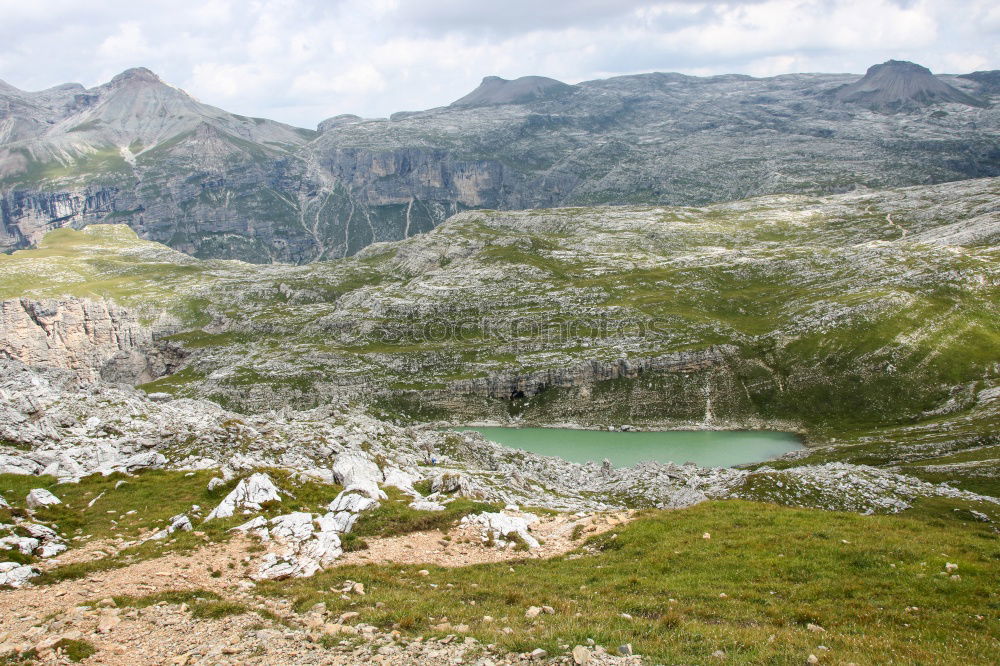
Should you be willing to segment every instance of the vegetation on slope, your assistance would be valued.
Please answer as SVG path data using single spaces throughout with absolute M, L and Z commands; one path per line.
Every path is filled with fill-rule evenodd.
M 648 513 L 633 523 L 589 540 L 580 550 L 558 558 L 456 568 L 428 567 L 430 576 L 417 575 L 420 566 L 372 565 L 335 568 L 308 580 L 260 585 L 261 593 L 292 598 L 301 612 L 322 601 L 334 613 L 358 611 L 361 621 L 411 634 L 440 636 L 455 632 L 454 626 L 468 624 L 468 634 L 511 651 L 547 650 L 551 656 L 566 652 L 559 645 L 586 644 L 588 638 L 611 648 L 628 643 L 655 663 L 713 663 L 712 654 L 723 650 L 729 663 L 802 663 L 813 653 L 824 663 L 977 663 L 1000 648 L 1000 635 L 995 630 L 1000 600 L 991 582 L 1000 574 L 1000 540 L 992 527 L 959 517 L 947 502 L 925 503 L 907 515 L 875 516 L 785 508 L 746 501 L 709 502 L 679 511 Z M 345 578 L 365 583 L 366 597 L 344 599 L 334 591 Z M 529 606 L 551 606 L 555 613 L 524 617 Z M 958 564 L 956 571 L 946 571 L 947 563 Z

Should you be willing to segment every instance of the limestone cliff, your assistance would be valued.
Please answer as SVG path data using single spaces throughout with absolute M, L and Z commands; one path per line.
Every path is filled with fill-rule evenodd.
M 142 383 L 171 372 L 179 365 L 180 355 L 172 346 L 154 341 L 151 329 L 141 324 L 133 314 L 109 301 L 93 301 L 74 298 L 36 301 L 25 298 L 0 301 L 0 357 L 14 359 L 27 365 L 70 370 L 83 382 L 93 382 L 102 379 L 122 383 Z

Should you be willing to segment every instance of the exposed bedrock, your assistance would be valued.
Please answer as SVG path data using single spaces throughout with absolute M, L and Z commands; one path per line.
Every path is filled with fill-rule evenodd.
M 146 382 L 174 371 L 180 366 L 184 354 L 179 348 L 164 341 L 155 340 L 152 329 L 142 324 L 135 315 L 111 302 L 70 298 L 35 301 L 27 298 L 0 301 L 0 357 L 13 359 L 32 366 L 71 370 L 81 382 L 107 381 L 134 384 Z

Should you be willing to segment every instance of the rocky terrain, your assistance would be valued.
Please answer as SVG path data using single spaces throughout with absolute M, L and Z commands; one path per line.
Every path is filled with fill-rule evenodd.
M 0 362 L 0 478 L 8 485 L 1 496 L 8 537 L 0 538 L 0 548 L 21 555 L 0 565 L 0 584 L 25 592 L 5 592 L 4 633 L 0 634 L 0 652 L 62 663 L 96 654 L 97 663 L 271 662 L 286 659 L 301 663 L 449 663 L 502 664 L 552 660 L 559 663 L 643 663 L 627 644 L 615 650 L 587 644 L 562 646 L 562 657 L 540 649 L 509 655 L 476 641 L 468 624 L 437 620 L 430 630 L 443 638 L 428 642 L 358 620 L 357 610 L 331 614 L 323 603 L 295 611 L 254 591 L 270 579 L 309 578 L 351 565 L 446 566 L 556 556 L 576 548 L 581 535 L 598 536 L 634 518 L 628 507 L 684 508 L 714 499 L 743 498 L 838 511 L 898 514 L 920 501 L 945 499 L 987 523 L 994 521 L 1000 500 L 874 467 L 839 463 L 796 465 L 793 454 L 783 465 L 746 470 L 646 463 L 630 468 L 577 464 L 508 449 L 472 433 L 456 434 L 425 426 L 397 426 L 348 408 L 331 406 L 300 412 L 288 409 L 252 416 L 229 412 L 208 401 L 181 399 L 88 380 L 65 369 L 36 369 L 12 360 Z M 438 514 L 464 518 L 445 532 L 406 534 L 408 527 Z M 344 553 L 384 520 L 385 510 L 401 512 L 383 539 L 366 542 L 361 552 Z M 181 480 L 203 484 L 199 502 L 171 516 L 187 498 Z M 343 600 L 364 599 L 365 585 L 348 580 L 337 592 Z M 149 492 L 164 492 L 172 499 L 152 514 L 144 499 Z M 192 556 L 173 554 L 180 536 L 201 544 Z M 540 604 L 523 611 L 528 619 L 557 611 Z M 35 583 L 56 586 L 56 596 L 31 592 Z M 177 639 L 186 627 L 197 628 L 198 639 Z M 253 621 L 255 612 L 279 626 Z M 23 500 L 14 488 L 33 487 Z M 108 533 L 91 546 L 89 538 Z
M 126 223 L 142 236 L 199 257 L 302 263 L 351 255 L 374 242 L 398 240 L 429 231 L 455 213 L 470 209 L 504 209 L 603 204 L 699 205 L 773 193 L 823 194 L 861 187 L 895 187 L 1000 175 L 996 71 L 938 77 L 914 63 L 889 61 L 861 76 L 845 74 L 796 74 L 760 79 L 737 75 L 704 78 L 665 73 L 634 75 L 569 85 L 540 76 L 511 81 L 489 76 L 478 89 L 448 106 L 372 120 L 344 114 L 321 122 L 316 132 L 233 114 L 202 104 L 143 69 L 132 69 L 91 90 L 74 83 L 35 93 L 0 84 L 0 249 L 22 248 L 38 242 L 48 230 L 98 223 Z
M 201 261 L 139 239 L 126 228 L 105 225 L 50 234 L 41 248 L 0 259 L 0 297 L 38 300 L 99 295 L 112 300 L 188 354 L 183 369 L 146 385 L 148 391 L 208 399 L 245 413 L 285 404 L 300 408 L 339 401 L 363 401 L 385 416 L 429 420 L 691 427 L 774 427 L 808 432 L 817 443 L 861 431 L 967 414 L 996 383 L 995 339 L 997 179 L 982 179 L 936 186 L 850 193 L 831 197 L 775 196 L 698 208 L 575 208 L 525 212 L 466 212 L 427 234 L 396 244 L 378 244 L 345 261 L 259 267 L 230 262 Z
M 131 384 L 145 383 L 171 373 L 180 367 L 183 352 L 170 344 L 154 342 L 152 330 L 112 302 L 71 299 L 36 301 L 25 299 L 14 299 L 0 303 L 0 356 L 17 360 L 29 365 L 73 370 L 81 380 L 92 381 L 101 378 Z
M 998 178 L 826 196 L 778 195 L 696 207 L 641 206 L 462 212 L 424 235 L 365 248 L 350 258 L 301 265 L 202 260 L 143 238 L 124 224 L 58 230 L 0 260 L 0 583 L 0 660 L 104 663 L 692 663 L 784 661 L 866 663 L 904 652 L 919 661 L 942 654 L 938 637 L 957 636 L 955 663 L 968 663 L 996 647 L 988 631 L 998 508 L 997 254 Z M 473 422 L 629 428 L 784 429 L 800 432 L 809 447 L 782 458 L 739 468 L 702 468 L 692 464 L 577 464 L 499 446 L 476 433 L 444 429 Z M 508 92 L 536 97 L 552 86 L 530 83 L 471 99 L 466 109 Z

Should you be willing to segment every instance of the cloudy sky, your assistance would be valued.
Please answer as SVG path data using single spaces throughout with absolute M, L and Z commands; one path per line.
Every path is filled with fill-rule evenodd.
M 23 89 L 38 90 L 70 80 L 93 86 L 130 67 L 143 65 L 205 102 L 239 113 L 267 117 L 307 127 L 340 112 L 371 116 L 444 105 L 473 89 L 484 75 L 518 76 L 536 73 L 571 82 L 635 72 L 672 71 L 701 75 L 736 72 L 762 76 L 801 71 L 862 72 L 871 64 L 891 58 L 914 60 L 938 72 L 962 73 L 982 69 L 1000 69 L 1000 3 L 995 0 L 768 0 L 644 2 L 633 0 L 153 0 L 0 0 L 0 79 Z

